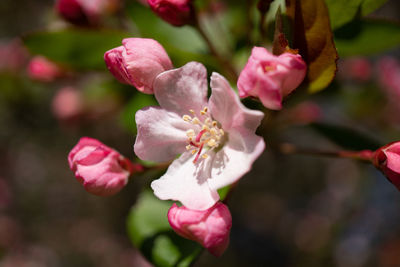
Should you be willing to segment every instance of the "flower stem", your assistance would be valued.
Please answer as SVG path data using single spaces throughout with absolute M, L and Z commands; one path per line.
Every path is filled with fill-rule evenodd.
M 227 74 L 228 75 L 229 75 L 232 80 L 237 81 L 238 77 L 237 73 L 234 67 L 230 61 L 226 59 L 221 55 L 220 55 L 208 36 L 203 29 L 200 24 L 197 14 L 196 14 L 195 18 L 195 22 L 193 25 L 194 27 L 205 41 L 208 47 L 210 52 L 217 60 L 221 67 L 226 68 Z
M 373 153 L 374 152 L 370 150 L 352 151 L 345 150 L 335 151 L 323 151 L 314 149 L 302 148 L 297 147 L 292 144 L 286 143 L 284 143 L 279 146 L 279 151 L 284 154 L 304 154 L 316 156 L 334 157 L 339 158 L 349 158 L 367 162 L 372 162 Z

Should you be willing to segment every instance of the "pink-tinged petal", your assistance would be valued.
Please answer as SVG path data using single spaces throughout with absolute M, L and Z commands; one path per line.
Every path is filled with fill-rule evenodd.
M 107 67 L 109 71 L 113 74 L 116 79 L 122 83 L 129 84 L 133 85 L 132 80 L 132 78 L 129 73 L 125 67 L 123 63 L 122 53 L 124 49 L 124 47 L 123 46 L 119 46 L 108 51 L 104 54 L 104 59 Z
M 393 171 L 396 172 L 400 173 L 400 154 L 395 152 L 386 151 L 385 153 L 387 158 L 387 162 L 386 164 L 387 168 L 388 168 Z
M 211 77 L 211 83 L 212 93 L 209 102 L 209 108 L 214 119 L 220 122 L 224 131 L 228 131 L 232 128 L 245 128 L 249 131 L 254 132 L 260 124 L 264 116 L 262 112 L 246 108 L 240 101 L 238 97 L 230 86 L 228 82 L 224 77 L 217 73 L 213 73 Z
M 246 173 L 251 170 L 253 162 L 258 158 L 265 148 L 265 143 L 263 139 L 253 133 L 246 131 L 241 132 L 233 132 L 229 133 L 229 140 L 220 151 L 217 152 L 213 159 L 213 166 L 211 172 L 211 177 L 208 181 L 209 186 L 214 190 L 224 187 L 237 181 Z
M 127 38 L 122 41 L 124 48 L 122 52 L 122 58 L 124 66 L 130 75 L 131 81 L 136 88 L 143 93 L 152 94 L 153 92 L 153 83 L 158 74 L 170 69 L 173 67 L 172 63 L 168 55 L 162 46 L 156 41 L 152 39 L 142 38 Z
M 95 139 L 88 137 L 81 137 L 77 145 L 71 150 L 68 156 L 68 160 L 70 168 L 72 169 L 74 164 L 74 159 L 77 153 L 83 153 L 83 151 L 86 151 L 86 155 L 85 156 L 94 150 L 97 146 L 101 146 L 102 144 L 101 142 Z
M 207 180 L 210 176 L 211 168 L 211 163 L 210 158 L 201 160 L 194 165 L 193 160 L 194 156 L 189 152 L 185 152 L 170 165 L 166 173 L 160 178 L 152 182 L 151 185 L 155 195 L 162 200 L 171 200 L 180 201 L 185 206 L 190 209 L 199 210 L 206 210 L 215 204 L 218 200 L 219 196 L 216 190 L 212 190 L 208 185 Z
M 267 81 L 264 80 L 259 82 L 259 87 L 263 88 L 263 84 L 267 83 L 270 84 L 268 87 L 264 87 L 264 90 L 259 90 L 259 92 L 258 96 L 264 106 L 270 109 L 275 110 L 281 110 L 282 108 L 282 101 L 283 99 L 282 94 L 278 87 L 275 86 L 277 85 L 273 85 Z
M 197 113 L 207 105 L 207 69 L 200 63 L 194 62 L 190 62 L 180 68 L 167 71 L 160 74 L 155 80 L 153 85 L 154 89 L 154 93 L 157 100 L 162 108 L 168 111 L 174 112 L 181 116 L 186 114 L 190 114 L 189 110 L 193 110 Z
M 186 141 L 187 140 L 186 131 L 191 128 L 189 123 L 186 122 L 180 117 L 174 113 L 165 111 L 159 107 L 147 107 L 137 112 L 135 116 L 137 125 L 137 136 L 134 148 L 135 153 L 140 159 L 160 162 L 164 162 L 172 160 L 179 154 L 185 151 Z

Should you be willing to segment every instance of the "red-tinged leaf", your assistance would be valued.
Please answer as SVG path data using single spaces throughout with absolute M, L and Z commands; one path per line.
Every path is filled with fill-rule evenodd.
M 287 0 L 287 14 L 292 23 L 293 43 L 292 48 L 297 49 L 307 64 L 308 68 L 307 75 L 305 81 L 309 91 L 313 93 L 321 90 L 325 88 L 330 84 L 334 77 L 337 69 L 336 63 L 338 56 L 333 39 L 329 18 L 329 13 L 324 1 L 320 0 Z
M 279 7 L 276 13 L 275 26 L 273 45 L 272 51 L 274 55 L 279 55 L 285 52 L 289 44 L 284 33 L 283 32 L 283 27 L 281 11 L 280 7 Z

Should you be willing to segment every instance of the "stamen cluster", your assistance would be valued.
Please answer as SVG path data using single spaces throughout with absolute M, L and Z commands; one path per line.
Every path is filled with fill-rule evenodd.
M 220 146 L 225 133 L 220 127 L 218 122 L 212 119 L 207 107 L 204 107 L 200 112 L 201 118 L 196 117 L 194 110 L 188 110 L 193 116 L 185 115 L 181 118 L 185 121 L 190 123 L 195 126 L 198 132 L 193 129 L 187 130 L 186 134 L 188 138 L 188 144 L 186 147 L 187 150 L 191 150 L 191 153 L 196 156 L 192 163 L 197 163 L 200 156 L 205 159 L 209 156 L 207 153 L 212 150 Z M 204 148 L 207 151 L 201 154 Z

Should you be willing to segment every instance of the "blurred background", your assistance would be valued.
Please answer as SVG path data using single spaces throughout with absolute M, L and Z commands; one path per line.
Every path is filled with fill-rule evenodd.
M 156 104 L 151 96 L 138 94 L 134 88 L 119 84 L 107 71 L 102 58 L 105 51 L 119 45 L 122 38 L 128 36 L 153 36 L 164 45 L 176 67 L 192 60 L 202 61 L 210 71 L 218 69 L 200 37 L 187 26 L 178 29 L 168 25 L 157 18 L 143 5 L 133 0 L 117 3 L 101 21 L 87 27 L 98 35 L 85 35 L 55 12 L 53 0 L 1 0 L 0 5 L 0 267 L 117 266 L 151 266 L 132 244 L 127 235 L 126 219 L 139 194 L 159 173 L 149 173 L 132 177 L 127 187 L 114 197 L 104 198 L 89 195 L 76 180 L 67 163 L 67 154 L 83 135 L 96 138 L 132 160 L 135 134 L 134 112 L 144 106 Z M 393 48 L 366 56 L 348 56 L 339 60 L 339 71 L 333 83 L 323 92 L 311 95 L 300 92 L 293 95 L 279 114 L 269 114 L 260 131 L 266 138 L 267 150 L 256 162 L 252 171 L 242 179 L 228 201 L 233 219 L 230 247 L 219 260 L 204 251 L 193 266 L 341 266 L 345 267 L 372 266 L 400 266 L 400 193 L 372 166 L 345 159 L 324 158 L 306 155 L 281 155 L 278 144 L 289 142 L 307 148 L 336 151 L 341 137 L 354 146 L 362 146 L 364 141 L 383 144 L 400 139 L 400 73 L 399 48 Z M 243 66 L 251 49 L 244 44 L 247 39 L 240 12 L 247 1 L 228 1 L 211 4 L 212 1 L 200 1 L 203 8 L 210 35 L 216 37 L 215 24 L 227 37 L 219 49 L 227 47 L 234 51 L 236 66 Z M 369 16 L 395 21 L 399 19 L 400 2 L 391 0 Z M 340 130 L 353 128 L 367 139 L 354 141 Z M 337 134 L 323 133 L 326 125 L 339 125 Z M 43 50 L 57 60 L 50 62 L 38 52 Z M 104 28 L 122 30 L 105 32 Z M 46 32 L 63 32 L 54 36 Z M 257 105 L 246 100 L 248 106 Z

